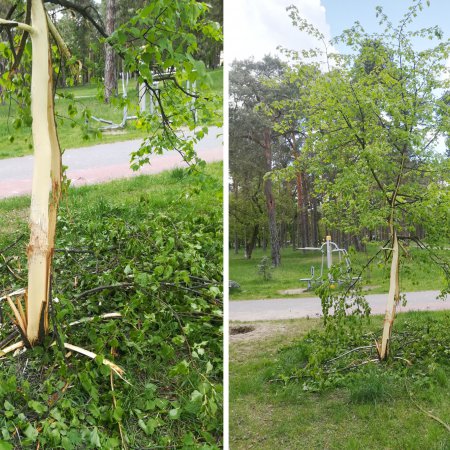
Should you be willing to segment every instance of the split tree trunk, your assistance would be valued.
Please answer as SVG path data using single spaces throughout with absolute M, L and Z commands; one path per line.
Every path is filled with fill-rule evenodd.
M 399 300 L 399 248 L 396 230 L 392 226 L 391 230 L 392 238 L 392 256 L 390 276 L 390 285 L 385 315 L 382 339 L 381 344 L 378 348 L 380 360 L 386 360 L 388 356 L 389 352 L 390 337 L 395 316 L 396 305 Z
M 48 302 L 51 266 L 54 247 L 57 209 L 61 190 L 61 158 L 54 117 L 52 70 L 51 56 L 49 44 L 46 13 L 41 0 L 32 0 L 31 18 L 33 30 L 31 34 L 32 44 L 32 69 L 31 92 L 32 131 L 34 147 L 34 162 L 30 217 L 30 240 L 28 248 L 28 287 L 26 309 L 27 318 L 26 329 L 26 337 L 30 345 L 39 342 L 48 331 Z

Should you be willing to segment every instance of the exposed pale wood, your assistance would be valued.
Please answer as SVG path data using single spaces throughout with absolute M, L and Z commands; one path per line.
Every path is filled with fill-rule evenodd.
M 18 325 L 23 332 L 25 332 L 26 328 L 26 323 L 20 313 L 13 301 L 8 297 L 7 300 L 10 307 L 16 319 Z
M 24 347 L 24 345 L 25 345 L 23 341 L 19 341 L 19 342 L 13 344 L 1 350 L 0 351 L 0 357 L 1 357 L 11 352 L 19 349 Z
M 121 318 L 122 314 L 117 312 L 114 312 L 110 313 L 106 313 L 102 315 L 99 316 L 99 318 L 104 319 L 110 319 Z M 96 319 L 96 317 L 87 317 L 70 323 L 69 322 L 69 326 L 73 326 L 84 323 L 89 322 L 90 322 Z
M 31 26 L 27 24 L 10 20 L 0 19 L 0 25 L 9 25 L 23 30 L 28 32 L 32 35 L 34 33 L 35 29 Z
M 77 346 L 71 344 L 65 343 L 64 342 L 64 347 L 69 350 L 82 354 L 92 359 L 95 359 L 98 355 L 92 352 Z M 128 383 L 123 377 L 125 371 L 114 363 L 109 360 L 104 358 L 102 362 L 109 367 L 121 378 Z
M 49 321 L 45 318 L 48 314 L 47 300 L 52 249 L 48 235 L 54 232 L 50 223 L 49 210 L 50 204 L 49 195 L 52 179 L 51 174 L 52 168 L 52 148 L 54 144 L 50 135 L 53 119 L 49 122 L 49 116 L 53 109 L 49 89 L 52 89 L 49 50 L 49 45 L 46 12 L 41 0 L 32 0 L 31 15 L 32 25 L 35 31 L 32 35 L 32 69 L 31 92 L 32 131 L 34 147 L 34 161 L 30 217 L 30 242 L 28 248 L 28 271 L 27 337 L 32 345 L 39 339 L 40 316 L 44 315 L 44 330 Z
M 392 237 L 393 241 L 392 250 L 392 256 L 390 276 L 390 284 L 384 322 L 383 332 L 381 344 L 379 348 L 379 356 L 381 360 L 385 360 L 388 356 L 389 342 L 391 334 L 393 322 L 394 322 L 396 305 L 399 299 L 399 248 L 396 230 L 392 230 Z
M 22 288 L 13 292 L 2 297 L 0 297 L 0 301 L 5 300 L 9 297 L 11 298 L 12 297 L 20 295 L 22 295 L 27 291 L 23 288 Z

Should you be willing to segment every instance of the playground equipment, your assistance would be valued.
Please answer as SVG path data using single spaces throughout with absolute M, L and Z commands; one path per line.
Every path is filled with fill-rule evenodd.
M 175 75 L 176 71 L 169 71 L 162 73 L 154 73 L 153 76 L 151 86 L 154 92 L 148 89 L 147 85 L 144 83 L 139 84 L 139 108 L 141 114 L 147 111 L 152 115 L 158 111 L 155 105 L 157 102 L 154 97 L 155 97 L 154 93 L 159 89 L 159 83 L 164 80 L 169 79 Z M 185 86 L 185 93 L 192 96 L 191 105 L 191 111 L 196 122 L 198 119 L 198 114 L 195 105 L 196 85 L 196 81 L 191 82 L 187 79 Z M 148 108 L 147 105 L 147 98 L 148 100 Z
M 309 247 L 297 248 L 297 250 L 306 250 L 321 251 L 322 257 L 320 275 L 316 277 L 315 271 L 315 267 L 311 265 L 311 274 L 310 278 L 302 278 L 298 281 L 307 282 L 309 291 L 312 288 L 314 284 L 318 283 L 322 280 L 324 273 L 325 257 L 328 271 L 328 277 L 330 281 L 334 281 L 339 284 L 343 281 L 341 280 L 333 280 L 330 270 L 333 263 L 333 253 L 338 253 L 339 263 L 344 261 L 347 268 L 347 272 L 350 272 L 351 264 L 349 256 L 346 250 L 339 248 L 337 244 L 331 241 L 331 236 L 326 236 L 326 241 L 319 247 Z
M 138 116 L 128 116 L 128 107 L 126 102 L 123 111 L 123 117 L 121 123 L 117 124 L 112 121 L 106 119 L 100 118 L 93 116 L 90 117 L 95 121 L 109 124 L 105 126 L 99 127 L 99 130 L 104 131 L 109 130 L 122 129 L 126 126 L 126 122 L 130 120 L 136 120 Z M 127 97 L 127 90 L 129 82 L 130 77 L 128 72 L 124 73 L 121 73 L 122 87 L 122 97 L 125 101 Z

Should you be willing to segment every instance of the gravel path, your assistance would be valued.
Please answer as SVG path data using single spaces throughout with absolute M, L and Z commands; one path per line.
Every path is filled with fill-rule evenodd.
M 247 322 L 266 320 L 280 320 L 307 317 L 317 317 L 321 316 L 321 303 L 319 298 L 315 297 L 308 298 L 252 300 L 238 301 L 229 301 L 229 320 Z M 397 312 L 402 312 L 414 310 L 419 310 L 423 311 L 432 310 L 450 310 L 450 299 L 448 298 L 444 301 L 435 299 L 440 291 L 422 291 L 418 292 L 406 293 L 407 306 L 397 306 Z M 371 308 L 373 314 L 384 314 L 386 305 L 387 294 L 372 294 L 366 296 Z
M 68 166 L 67 175 L 72 181 L 72 185 L 76 186 L 103 182 L 118 178 L 122 178 L 145 174 L 153 174 L 172 168 L 186 166 L 180 155 L 174 151 L 168 151 L 160 155 L 151 156 L 151 164 L 145 166 L 140 170 L 135 172 L 130 169 L 130 153 L 140 148 L 141 140 L 133 140 L 114 143 L 103 144 L 65 151 L 63 155 L 63 164 Z M 31 194 L 31 185 L 33 165 L 33 156 L 26 156 L 22 157 L 0 160 L 0 198 Z M 208 135 L 194 147 L 199 156 L 207 162 L 223 160 L 223 151 L 221 129 L 211 128 Z

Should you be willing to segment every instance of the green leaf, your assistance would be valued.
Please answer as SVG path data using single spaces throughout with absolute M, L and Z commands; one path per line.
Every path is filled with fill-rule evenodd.
M 36 412 L 36 413 L 41 414 L 47 411 L 48 410 L 47 406 L 41 403 L 34 400 L 30 400 L 28 403 L 28 406 Z
M 13 445 L 5 441 L 1 440 L 0 441 L 0 450 L 13 450 Z
M 180 418 L 181 412 L 181 408 L 174 408 L 169 411 L 169 418 L 172 420 L 176 420 Z
M 28 424 L 28 425 L 24 432 L 25 436 L 29 438 L 32 442 L 35 442 L 39 434 L 39 433 L 35 427 L 30 424 Z
M 100 438 L 98 432 L 98 428 L 96 427 L 95 426 L 91 432 L 90 439 L 90 443 L 95 446 L 97 447 L 101 447 Z

